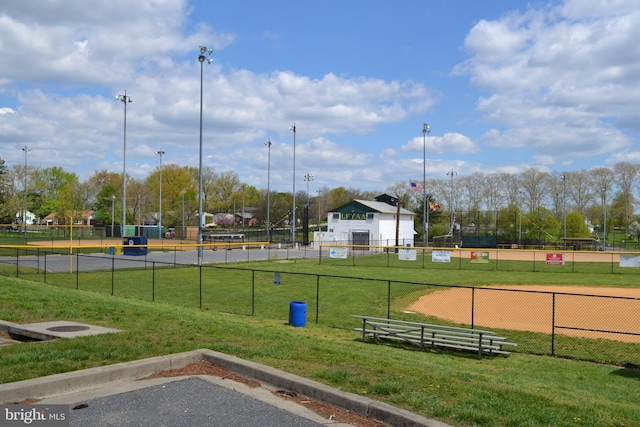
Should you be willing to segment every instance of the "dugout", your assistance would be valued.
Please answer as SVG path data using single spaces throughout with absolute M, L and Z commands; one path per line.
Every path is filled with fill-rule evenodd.
M 482 235 L 461 235 L 461 247 L 470 248 L 497 248 L 497 241 L 496 236 Z
M 598 249 L 597 246 L 598 244 L 595 238 L 577 238 L 562 238 L 564 245 L 567 249 L 579 250 L 594 251 Z

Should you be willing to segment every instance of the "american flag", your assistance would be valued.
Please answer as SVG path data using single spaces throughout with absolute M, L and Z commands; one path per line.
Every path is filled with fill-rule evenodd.
M 421 183 L 413 182 L 411 182 L 410 185 L 411 191 L 422 191 L 423 187 Z

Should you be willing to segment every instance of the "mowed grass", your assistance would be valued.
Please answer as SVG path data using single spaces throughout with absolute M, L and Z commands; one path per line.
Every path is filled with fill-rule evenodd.
M 317 260 L 303 259 L 204 266 L 201 270 L 195 265 L 160 266 L 148 264 L 146 268 L 106 270 L 75 273 L 47 273 L 45 282 L 59 286 L 148 301 L 167 303 L 184 307 L 288 321 L 289 301 L 295 300 L 308 302 L 308 322 L 348 330 L 360 325 L 350 314 L 357 314 L 433 323 L 453 323 L 414 312 L 408 313 L 406 309 L 422 295 L 443 288 L 426 284 L 466 286 L 497 285 L 573 285 L 599 287 L 638 287 L 636 276 L 612 274 L 557 274 L 541 272 L 440 270 L 338 265 L 319 265 Z M 540 333 L 510 329 L 507 316 L 504 326 L 491 328 L 518 345 L 516 352 L 555 356 L 619 365 L 640 365 L 640 344 L 627 342 L 579 338 L 556 333 L 553 342 L 550 333 Z M 45 273 L 21 267 L 19 276 L 44 281 Z M 469 312 L 469 320 L 459 326 L 470 326 L 471 299 L 468 306 L 459 308 Z M 5 274 L 15 274 L 15 267 L 6 266 Z M 273 284 L 276 271 L 280 276 L 280 285 Z M 637 331 L 638 325 L 632 324 L 625 332 Z M 606 321 L 597 328 L 607 330 Z M 552 298 L 548 298 L 549 310 Z M 638 317 L 640 306 L 636 304 Z M 582 310 L 578 304 L 574 310 Z
M 294 282 L 310 281 L 299 292 L 315 286 L 314 280 L 293 273 L 318 271 L 329 274 L 434 283 L 460 284 L 539 283 L 557 284 L 565 276 L 574 276 L 574 281 L 563 284 L 586 284 L 578 276 L 537 273 L 519 280 L 516 273 L 492 274 L 488 277 L 463 271 L 457 272 L 416 271 L 412 273 L 370 268 L 359 270 L 322 266 L 309 260 L 283 263 L 252 263 L 251 268 L 264 269 L 257 286 L 268 279 L 271 299 L 262 303 L 265 309 L 272 305 L 285 305 L 278 317 L 252 316 L 246 311 L 235 314 L 193 307 L 192 297 L 199 295 L 199 286 L 192 276 L 198 269 L 169 269 L 155 271 L 155 285 L 149 279 L 150 272 L 120 271 L 114 278 L 115 296 L 111 296 L 111 275 L 106 281 L 94 276 L 82 276 L 81 291 L 75 290 L 76 275 L 50 277 L 58 286 L 0 276 L 0 319 L 20 323 L 53 320 L 70 320 L 123 329 L 122 333 L 36 343 L 24 343 L 0 348 L 0 382 L 4 383 L 63 372 L 202 348 L 209 348 L 268 365 L 348 391 L 392 404 L 458 426 L 640 426 L 640 371 L 613 366 L 523 354 L 477 360 L 474 355 L 461 352 L 420 351 L 392 345 L 362 343 L 357 332 L 308 323 L 303 329 L 286 326 L 286 304 L 291 295 L 287 287 Z M 225 291 L 216 293 L 228 305 L 249 295 L 222 296 L 233 288 L 233 276 L 243 284 L 252 279 L 253 271 L 205 270 L 205 282 L 228 283 Z M 141 285 L 147 293 L 154 285 L 164 293 L 153 302 L 131 291 Z M 281 286 L 275 287 L 269 269 L 289 272 Z M 611 276 L 608 282 L 594 275 L 587 284 L 594 286 L 611 285 Z M 364 298 L 371 289 L 362 287 L 354 290 Z M 346 294 L 350 283 L 336 280 Z M 193 294 L 181 303 L 177 296 L 184 293 Z M 338 306 L 339 294 L 330 301 Z M 632 283 L 621 283 L 615 286 L 632 286 Z

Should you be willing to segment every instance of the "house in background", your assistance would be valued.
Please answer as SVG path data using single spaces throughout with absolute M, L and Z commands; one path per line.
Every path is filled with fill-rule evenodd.
M 336 208 L 328 212 L 327 223 L 327 231 L 314 232 L 314 242 L 322 244 L 334 243 L 360 245 L 383 246 L 396 246 L 396 231 L 398 239 L 397 244 L 403 246 L 413 246 L 415 234 L 414 225 L 415 213 L 401 207 L 398 210 L 397 197 L 384 194 L 377 197 L 375 201 L 370 201 L 357 199 Z
M 26 222 L 27 225 L 32 225 L 37 223 L 37 218 L 35 214 L 34 213 L 27 210 L 25 216 L 25 220 L 27 220 L 23 222 L 23 218 L 22 218 L 24 210 L 20 210 L 22 211 L 17 212 L 15 216 L 17 225 L 18 224 L 22 224 Z
M 95 211 L 92 210 L 73 212 L 73 219 L 74 217 L 73 225 L 95 225 L 96 219 L 95 215 Z M 46 216 L 43 220 L 43 225 L 69 225 L 69 218 L 60 218 L 57 213 L 53 212 Z

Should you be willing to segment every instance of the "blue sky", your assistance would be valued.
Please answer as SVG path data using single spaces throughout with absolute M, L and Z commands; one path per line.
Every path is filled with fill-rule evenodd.
M 293 167 L 293 134 L 288 128 L 296 123 L 296 189 L 305 188 L 304 174 L 313 174 L 310 191 L 340 186 L 379 191 L 396 184 L 423 179 L 423 122 L 432 128 L 426 139 L 426 179 L 446 179 L 446 172 L 454 169 L 461 177 L 476 172 L 520 172 L 530 167 L 557 173 L 610 165 L 622 161 L 640 162 L 638 97 L 640 73 L 640 4 L 635 0 L 558 0 L 545 2 L 486 0 L 327 1 L 264 1 L 150 0 L 23 0 L 0 4 L 0 157 L 10 165 L 24 163 L 23 146 L 29 147 L 28 164 L 40 167 L 60 166 L 86 180 L 95 170 L 123 171 L 123 105 L 114 98 L 125 91 L 134 100 L 127 108 L 127 174 L 142 180 L 160 164 L 156 151 L 164 149 L 163 163 L 198 166 L 200 69 L 197 59 L 200 44 L 214 49 L 213 62 L 204 68 L 203 164 L 219 172 L 231 170 L 245 183 L 266 189 L 268 159 L 267 140 L 271 140 L 271 189 L 291 192 Z

